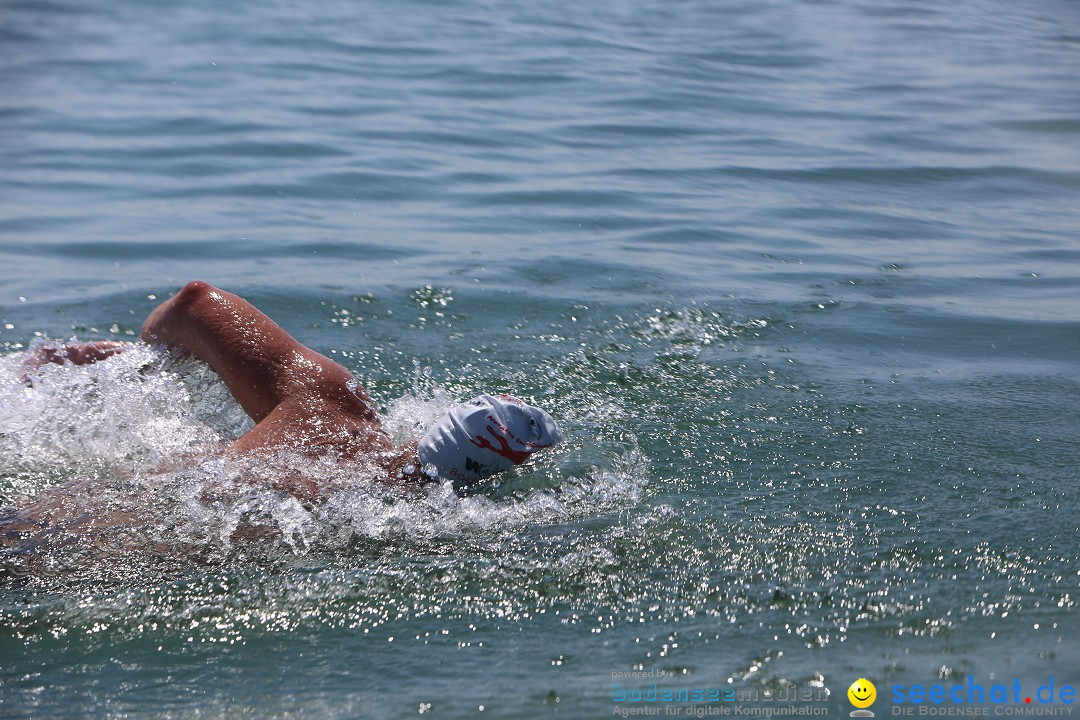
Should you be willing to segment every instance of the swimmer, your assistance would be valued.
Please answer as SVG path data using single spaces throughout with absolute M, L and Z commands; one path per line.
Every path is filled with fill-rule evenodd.
M 563 437 L 551 415 L 510 395 L 482 395 L 454 408 L 432 426 L 415 447 L 394 448 L 368 392 L 343 366 L 301 344 L 245 299 L 200 281 L 192 281 L 150 313 L 143 326 L 140 340 L 194 356 L 211 366 L 256 426 L 230 444 L 225 453 L 237 456 L 284 449 L 335 453 L 342 460 L 365 458 L 376 461 L 388 482 L 421 483 L 448 479 L 459 493 L 471 489 L 495 474 L 526 461 L 534 452 L 553 446 Z M 24 380 L 32 386 L 34 373 L 48 363 L 83 365 L 102 361 L 132 346 L 108 340 L 39 348 L 24 364 Z M 281 487 L 305 502 L 316 499 L 318 493 L 313 479 L 293 477 Z

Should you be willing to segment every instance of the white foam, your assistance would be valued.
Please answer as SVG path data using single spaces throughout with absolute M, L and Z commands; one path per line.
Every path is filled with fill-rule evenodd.
M 536 525 L 565 522 L 637 503 L 645 482 L 647 461 L 632 450 L 609 460 L 608 466 L 582 461 L 582 450 L 573 439 L 505 476 L 502 488 L 490 496 L 458 497 L 447 484 L 407 490 L 382 482 L 381 471 L 371 460 L 343 462 L 331 456 L 294 452 L 236 458 L 221 457 L 222 445 L 252 426 L 219 379 L 206 366 L 193 361 L 177 364 L 145 345 L 89 366 L 51 365 L 41 368 L 28 388 L 16 375 L 25 354 L 0 358 L 0 464 L 21 470 L 4 479 L 3 498 L 22 494 L 46 499 L 58 491 L 44 491 L 61 480 L 92 475 L 89 492 L 64 494 L 64 517 L 92 516 L 108 525 L 116 517 L 126 532 L 103 532 L 81 550 L 101 558 L 103 543 L 137 543 L 167 554 L 196 556 L 207 562 L 242 556 L 301 556 L 314 552 L 347 552 L 358 543 L 424 543 L 432 540 L 517 533 Z M 412 393 L 389 401 L 383 424 L 398 446 L 416 442 L 428 426 L 454 404 L 455 399 L 425 376 Z M 315 480 L 325 500 L 306 504 L 283 489 L 296 476 Z M 591 446 L 587 454 L 592 462 L 597 451 Z
M 148 346 L 135 345 L 127 352 L 97 364 L 82 366 L 47 364 L 29 376 L 32 388 L 21 381 L 23 354 L 0 357 L 0 456 L 5 468 L 42 474 L 42 486 L 22 490 L 41 490 L 47 484 L 46 471 L 89 465 L 107 465 L 132 471 L 151 467 L 163 460 L 184 453 L 205 452 L 222 439 L 210 423 L 197 417 L 188 389 L 175 373 L 152 370 L 164 360 Z

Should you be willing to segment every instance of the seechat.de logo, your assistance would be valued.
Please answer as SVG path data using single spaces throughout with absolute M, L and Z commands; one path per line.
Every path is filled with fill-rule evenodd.
M 876 699 L 876 688 L 870 681 L 864 678 L 859 678 L 848 688 L 848 697 L 850 702 L 857 709 L 850 712 L 850 717 L 874 717 L 874 713 L 867 709 L 873 704 Z

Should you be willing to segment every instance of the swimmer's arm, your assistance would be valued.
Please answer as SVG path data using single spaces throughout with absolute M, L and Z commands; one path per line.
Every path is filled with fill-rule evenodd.
M 350 411 L 363 414 L 367 411 L 349 389 L 353 377 L 344 367 L 302 345 L 268 317 L 244 299 L 200 281 L 192 281 L 153 311 L 144 324 L 141 337 L 146 342 L 160 342 L 189 353 L 209 364 L 223 380 L 232 394 L 252 419 L 259 423 L 286 401 L 311 396 L 340 403 Z

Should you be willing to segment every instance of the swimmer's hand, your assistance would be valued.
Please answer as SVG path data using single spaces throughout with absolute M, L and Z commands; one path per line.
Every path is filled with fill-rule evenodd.
M 75 365 L 85 365 L 95 363 L 122 352 L 133 344 L 119 341 L 92 341 L 90 342 L 73 342 L 65 344 L 49 343 L 39 347 L 22 363 L 20 376 L 21 380 L 29 386 L 33 385 L 31 377 L 38 369 L 47 364 L 63 364 L 68 361 Z

